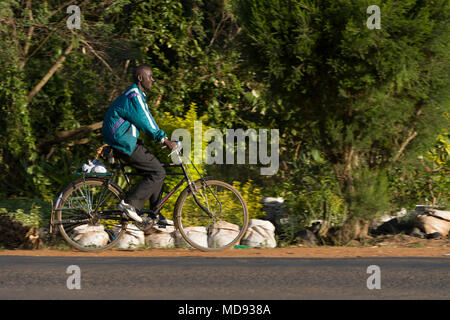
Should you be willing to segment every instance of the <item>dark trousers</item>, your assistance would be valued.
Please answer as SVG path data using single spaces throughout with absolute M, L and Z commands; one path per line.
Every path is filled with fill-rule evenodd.
M 125 162 L 125 165 L 135 168 L 138 172 L 144 174 L 139 184 L 132 189 L 125 200 L 125 202 L 134 206 L 137 210 L 141 210 L 144 206 L 147 200 L 150 200 L 150 208 L 152 209 L 157 205 L 160 200 L 160 194 L 166 174 L 165 170 L 158 159 L 153 155 L 149 151 L 140 140 L 139 140 L 131 156 L 117 150 L 115 150 L 115 156 L 116 156 Z

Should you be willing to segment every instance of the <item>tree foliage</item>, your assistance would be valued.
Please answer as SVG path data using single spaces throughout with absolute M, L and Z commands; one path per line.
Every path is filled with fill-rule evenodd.
M 262 177 L 253 166 L 201 168 L 223 177 L 241 181 L 242 191 L 256 195 L 244 181 L 251 179 L 264 196 L 286 196 L 293 214 L 297 213 L 304 224 L 321 217 L 335 223 L 349 217 L 370 219 L 386 210 L 393 210 L 419 202 L 427 202 L 446 205 L 448 196 L 448 133 L 444 129 L 449 127 L 448 113 L 450 102 L 449 0 L 395 0 L 354 1 L 334 0 L 163 0 L 141 1 L 122 0 L 80 1 L 81 29 L 68 29 L 66 22 L 70 15 L 66 10 L 74 1 L 3 0 L 0 4 L 0 196 L 10 198 L 25 197 L 50 199 L 71 180 L 70 170 L 81 166 L 103 142 L 99 130 L 106 108 L 130 84 L 132 71 L 138 64 L 148 64 L 154 71 L 155 84 L 148 96 L 148 104 L 163 129 L 170 130 L 194 119 L 205 119 L 203 125 L 223 130 L 227 128 L 280 129 L 280 168 L 278 176 Z M 381 12 L 381 29 L 367 29 L 368 5 L 379 5 Z M 189 110 L 193 103 L 196 107 L 195 115 Z
M 267 124 L 281 128 L 285 150 L 293 150 L 301 141 L 303 150 L 317 149 L 332 166 L 336 177 L 341 184 L 341 192 L 349 204 L 354 216 L 366 216 L 364 205 L 368 200 L 360 186 L 365 186 L 373 191 L 384 193 L 381 197 L 386 200 L 388 193 L 383 172 L 400 162 L 413 162 L 418 152 L 427 150 L 441 128 L 447 125 L 442 114 L 448 109 L 450 78 L 449 21 L 450 7 L 448 1 L 374 1 L 381 7 L 382 27 L 378 30 L 367 29 L 366 22 L 367 1 L 285 1 L 267 0 L 245 1 L 236 1 L 239 25 L 243 27 L 242 40 L 248 63 L 257 71 L 260 81 L 266 84 L 264 97 L 272 103 L 266 114 Z M 381 213 L 379 206 L 373 209 L 372 215 Z
M 147 64 L 153 68 L 157 81 L 149 97 L 153 114 L 163 116 L 166 111 L 175 116 L 182 116 L 192 102 L 197 103 L 201 114 L 208 114 L 212 124 L 230 126 L 238 120 L 246 101 L 242 94 L 245 90 L 234 70 L 238 64 L 238 52 L 225 48 L 237 31 L 227 12 L 223 1 L 170 1 L 166 0 L 146 1 L 84 1 L 78 4 L 82 14 L 81 29 L 69 30 L 65 24 L 70 15 L 65 12 L 71 2 L 47 1 L 9 1 L 2 1 L 0 9 L 1 32 L 2 36 L 0 57 L 2 62 L 0 97 L 2 110 L 0 144 L 1 171 L 4 175 L 1 180 L 1 193 L 7 196 L 41 194 L 48 198 L 63 185 L 56 185 L 47 177 L 56 170 L 67 172 L 68 167 L 60 167 L 62 163 L 81 154 L 91 154 L 101 143 L 101 137 L 98 130 L 107 107 L 131 83 L 131 72 L 136 65 Z M 240 108 L 232 107 L 239 104 Z

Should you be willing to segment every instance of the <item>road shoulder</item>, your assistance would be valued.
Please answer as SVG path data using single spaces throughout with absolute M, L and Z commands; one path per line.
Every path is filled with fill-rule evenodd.
M 450 247 L 427 247 L 413 248 L 395 247 L 391 248 L 375 247 L 292 247 L 268 249 L 232 249 L 216 252 L 202 252 L 197 250 L 181 249 L 149 249 L 127 250 L 110 250 L 94 253 L 75 251 L 77 250 L 0 250 L 0 256 L 58 256 L 65 257 L 69 256 L 98 257 L 220 257 L 271 258 L 354 258 L 377 257 L 450 257 Z

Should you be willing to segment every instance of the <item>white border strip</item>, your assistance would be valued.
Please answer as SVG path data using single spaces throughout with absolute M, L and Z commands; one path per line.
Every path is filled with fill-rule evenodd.
M 137 97 L 140 103 L 141 107 L 146 115 L 150 123 L 151 127 L 155 130 L 156 130 L 156 127 L 151 118 L 148 112 L 146 106 L 145 108 L 145 104 L 144 104 L 140 95 L 137 96 Z

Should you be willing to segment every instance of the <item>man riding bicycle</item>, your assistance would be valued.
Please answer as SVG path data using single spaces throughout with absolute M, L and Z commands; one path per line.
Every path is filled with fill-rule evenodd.
M 147 66 L 138 66 L 133 73 L 134 83 L 123 92 L 109 107 L 104 118 L 102 130 L 103 140 L 114 149 L 114 155 L 123 160 L 126 164 L 145 174 L 140 182 L 128 195 L 126 199 L 120 202 L 119 207 L 128 217 L 138 222 L 144 221 L 136 212 L 142 209 L 147 200 L 150 200 L 150 208 L 154 209 L 158 203 L 160 194 L 166 174 L 165 170 L 158 159 L 153 155 L 149 151 L 138 138 L 140 131 L 154 140 L 166 145 L 171 150 L 176 146 L 176 142 L 169 140 L 165 132 L 158 127 L 150 112 L 146 103 L 146 96 L 143 89 L 150 90 L 154 81 L 152 69 Z M 167 221 L 160 213 L 159 218 L 159 224 L 166 225 Z

